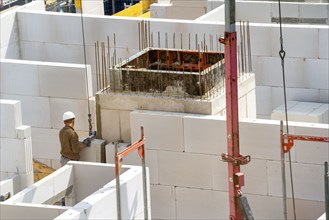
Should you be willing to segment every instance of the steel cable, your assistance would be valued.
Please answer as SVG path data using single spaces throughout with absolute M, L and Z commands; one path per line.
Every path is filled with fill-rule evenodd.
M 281 12 L 281 2 L 280 0 L 278 1 L 279 5 L 279 14 L 280 34 L 280 48 L 279 55 L 281 59 L 281 63 L 283 80 L 284 98 L 285 111 L 286 131 L 287 135 L 289 135 L 288 117 L 287 102 L 286 88 L 285 75 L 285 68 L 284 61 L 286 53 L 284 49 L 283 48 L 283 43 L 282 28 L 282 24 L 281 17 L 282 19 Z M 289 150 L 288 154 L 289 160 L 290 178 L 291 182 L 292 198 L 293 206 L 294 220 L 296 220 L 296 211 L 295 204 L 294 187 L 293 180 L 292 171 L 291 154 Z
M 83 16 L 83 12 L 82 1 L 81 4 L 81 26 L 83 42 L 84 60 L 85 69 L 86 85 L 87 94 L 89 93 L 88 78 L 87 64 L 86 55 L 86 45 L 85 40 L 84 27 Z M 89 131 L 89 135 L 92 135 L 92 122 L 90 110 L 90 104 L 89 95 L 87 95 L 88 114 Z

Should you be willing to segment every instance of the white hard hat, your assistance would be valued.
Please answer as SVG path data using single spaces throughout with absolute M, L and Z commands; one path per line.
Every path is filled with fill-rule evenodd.
M 69 112 L 65 112 L 63 115 L 63 121 L 64 121 L 75 118 L 75 116 L 73 112 L 67 111 Z

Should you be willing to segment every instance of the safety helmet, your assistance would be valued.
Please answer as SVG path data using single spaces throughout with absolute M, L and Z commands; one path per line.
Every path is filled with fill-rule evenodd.
M 75 118 L 75 116 L 73 112 L 69 111 L 68 111 L 64 113 L 63 116 L 63 121 L 64 121 Z

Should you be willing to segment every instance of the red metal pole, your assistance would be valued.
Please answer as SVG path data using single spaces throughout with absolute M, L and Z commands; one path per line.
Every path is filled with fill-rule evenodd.
M 239 132 L 238 109 L 238 95 L 237 80 L 238 82 L 237 72 L 236 33 L 237 32 L 225 32 L 225 51 L 226 93 L 226 109 L 227 131 L 227 145 L 228 155 L 234 158 L 240 157 L 239 144 Z M 240 188 L 241 190 L 242 183 L 239 183 L 237 175 L 240 171 L 240 164 L 236 164 L 229 162 L 228 165 L 229 192 L 230 214 L 230 219 L 242 219 L 241 211 L 237 203 L 237 199 L 241 193 Z M 241 178 L 243 179 L 243 174 Z

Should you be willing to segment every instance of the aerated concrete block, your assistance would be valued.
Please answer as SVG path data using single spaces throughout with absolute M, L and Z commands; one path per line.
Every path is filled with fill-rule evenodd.
M 135 111 L 130 114 L 131 120 L 131 141 L 135 142 L 139 140 L 141 136 L 141 132 L 140 127 L 143 126 L 144 128 L 145 141 L 145 145 L 147 149 L 163 150 L 178 151 L 182 152 L 184 149 L 183 121 L 183 114 L 175 113 L 148 111 Z
M 120 131 L 120 114 L 118 110 L 113 110 L 101 109 L 101 114 L 102 138 L 108 142 L 112 142 L 119 141 L 121 140 Z
M 327 59 L 307 59 L 306 62 L 306 75 L 305 73 L 306 81 L 306 88 L 323 89 L 329 89 L 329 78 L 328 74 L 329 70 L 329 60 Z
M 19 173 L 20 181 L 20 190 L 22 190 L 26 188 L 31 186 L 34 182 L 34 176 L 33 171 L 31 172 L 20 174 Z
M 54 63 L 47 63 L 47 64 L 39 66 L 40 95 L 46 97 L 62 98 L 77 99 L 85 99 L 92 96 L 91 92 L 87 91 L 88 86 L 87 85 L 87 78 L 91 78 L 91 72 L 89 64 L 87 68 L 83 65 L 74 64 Z
M 151 190 L 151 199 L 152 215 L 152 219 L 175 219 L 176 217 L 176 197 L 175 188 L 171 186 L 153 185 L 152 184 L 150 188 Z
M 301 4 L 300 6 L 299 4 L 300 16 L 302 18 L 321 18 L 328 19 L 328 5 L 324 4 Z
M 34 127 L 45 128 L 50 128 L 51 126 L 51 122 L 50 118 L 51 112 L 49 98 L 20 95 L 3 95 L 4 98 L 9 99 L 19 100 L 21 101 L 22 109 L 22 116 L 23 124 L 29 125 Z
M 256 103 L 257 115 L 270 115 L 272 111 L 272 98 L 271 87 L 267 86 L 257 86 L 256 89 L 256 98 L 257 96 Z
M 329 156 L 328 143 L 324 142 L 319 142 L 299 141 L 295 141 L 295 146 L 294 146 L 296 153 L 296 161 L 299 163 L 307 164 L 309 163 L 323 165 L 323 162 L 329 160 Z M 301 135 L 321 137 L 329 137 L 329 128 L 328 124 L 324 124 L 320 125 L 317 124 L 313 125 L 308 124 L 303 126 L 302 122 L 300 126 L 296 125 L 295 128 L 295 135 Z
M 280 127 L 278 121 L 262 120 L 250 121 L 244 120 L 239 122 L 240 136 L 240 151 L 242 155 L 250 155 L 254 158 L 263 159 L 276 160 L 280 160 Z
M 158 184 L 158 166 L 157 151 L 155 150 L 146 150 L 145 154 L 145 158 L 146 166 L 149 168 L 150 172 L 150 183 L 153 184 Z M 137 149 L 126 156 L 123 160 L 123 164 L 130 165 L 140 166 L 142 165 L 142 161 L 139 155 L 138 154 Z M 111 142 L 113 143 L 110 143 L 105 146 L 106 158 L 106 163 L 115 164 L 115 143 Z M 118 143 L 118 152 L 121 152 L 131 145 L 128 143 Z
M 39 96 L 39 87 L 38 70 L 38 66 L 36 62 L 29 61 L 11 60 L 6 60 L 4 59 L 0 61 L 1 67 L 1 93 L 8 94 L 24 95 L 25 96 L 29 95 L 30 96 Z
M 83 161 L 96 162 L 101 163 L 102 161 L 101 154 L 103 146 L 104 148 L 105 146 L 105 140 L 95 139 L 91 142 L 90 147 L 88 147 L 84 148 L 80 153 L 80 160 Z
M 130 115 L 131 111 L 121 111 L 119 112 L 120 124 L 120 128 L 121 140 L 124 142 L 130 142 L 131 138 L 130 120 Z
M 329 57 L 329 48 L 328 50 L 329 45 L 328 41 L 329 37 L 329 30 L 326 28 L 319 28 L 319 59 L 328 59 Z
M 1 149 L 0 147 L 1 155 L 0 153 L 1 159 L 1 164 L 0 168 L 2 172 L 16 172 L 20 174 L 25 174 L 33 171 L 32 160 L 32 152 L 31 139 L 25 139 L 21 140 L 15 139 L 1 138 Z
M 299 17 L 299 8 L 297 4 L 292 4 L 288 2 L 289 3 L 286 3 L 282 4 L 281 13 L 282 17 Z M 272 17 L 279 17 L 279 13 L 278 4 L 273 4 L 272 2 L 271 7 L 271 13 Z
M 317 101 L 319 98 L 319 89 L 314 89 L 296 88 L 287 88 L 286 91 L 287 97 L 287 101 L 294 101 L 296 100 L 308 102 L 309 101 Z M 272 96 L 272 105 L 273 109 L 274 109 L 283 104 L 284 104 L 284 99 L 283 88 L 281 87 L 273 87 L 271 88 Z
M 61 148 L 59 140 L 59 129 L 50 129 L 36 128 L 32 128 L 32 139 L 33 151 L 33 155 L 35 158 L 48 159 L 60 159 L 60 152 Z
M 268 191 L 267 170 L 267 161 L 265 160 L 254 159 L 252 158 L 250 162 L 247 165 L 241 166 L 241 170 L 244 174 L 244 179 L 245 185 L 243 188 L 243 192 L 252 194 L 268 196 Z
M 296 219 L 318 219 L 318 218 L 325 210 L 325 206 L 324 202 L 312 201 L 307 200 L 303 200 L 295 199 L 295 203 Z M 293 213 L 293 204 L 292 199 L 288 199 L 287 201 L 288 209 L 288 219 L 292 219 L 294 218 Z
M 68 209 L 68 207 L 56 206 L 43 205 L 27 204 L 4 203 L 3 203 L 2 202 L 0 206 L 1 210 L 0 215 L 1 219 L 32 219 L 39 220 L 50 219 L 54 219 L 59 215 L 64 212 Z
M 219 156 L 212 156 L 211 161 L 212 159 L 212 168 L 213 188 L 214 190 L 227 191 L 228 193 L 228 183 L 229 185 L 228 178 L 228 166 L 226 162 L 221 161 L 221 157 Z M 223 153 L 226 152 L 225 150 Z
M 162 151 L 158 151 L 159 181 L 160 185 L 168 185 L 177 186 L 198 188 L 205 189 L 212 189 L 212 172 L 210 168 L 211 166 L 211 156 L 202 154 L 182 153 L 178 152 Z
M 286 58 L 290 57 L 301 58 L 317 58 L 319 53 L 319 46 L 317 40 L 309 40 L 312 39 L 318 39 L 319 37 L 318 33 L 318 29 L 308 26 L 299 26 L 297 25 L 293 27 L 283 27 L 284 39 L 284 49 L 286 52 Z M 272 45 L 272 56 L 278 57 L 278 53 L 280 50 L 280 42 L 279 27 L 272 27 L 272 32 L 271 39 L 273 39 L 271 43 Z
M 248 200 L 249 205 L 252 211 L 253 215 L 255 219 L 266 219 L 270 220 L 275 219 L 284 219 L 283 212 L 282 198 L 278 197 L 265 196 L 249 194 L 245 194 Z
M 177 219 L 226 219 L 229 215 L 229 205 L 228 207 L 229 202 L 228 193 L 224 192 L 208 190 L 203 190 L 190 188 L 176 187 L 176 205 Z
M 239 118 L 247 118 L 247 103 L 246 96 L 242 96 L 244 97 L 240 97 L 238 101 L 238 112 Z
M 20 139 L 25 139 L 31 137 L 31 128 L 32 127 L 23 125 L 18 127 L 17 128 L 16 130 L 17 134 L 17 138 Z
M 256 89 L 251 91 L 247 94 L 246 98 L 248 99 L 246 99 L 247 105 L 247 117 L 252 119 L 252 118 L 256 119 L 257 117 L 256 100 Z
M 293 178 L 295 198 L 300 199 L 316 201 L 324 201 L 324 191 L 323 172 L 323 165 L 306 164 L 298 163 L 292 163 Z M 268 188 L 270 196 L 282 196 L 282 189 L 281 166 L 281 162 L 275 161 L 268 161 Z M 285 168 L 286 166 L 286 175 L 287 197 L 291 199 L 290 178 L 289 165 L 286 161 Z
M 226 124 L 225 117 L 209 116 L 184 116 L 184 143 L 186 152 L 207 154 L 218 155 L 226 151 Z
M 271 4 L 259 2 L 245 2 L 241 1 L 236 3 L 236 17 L 237 15 L 236 21 L 242 20 L 243 21 L 249 21 L 253 23 L 271 23 Z M 252 11 L 258 12 L 256 13 L 249 13 Z
M 7 31 L 1 31 L 1 44 L 0 42 L 1 47 L 3 47 L 8 45 L 11 43 L 15 43 L 19 40 L 18 27 L 16 16 L 16 12 L 12 11 L 11 12 L 3 13 L 1 15 L 1 29 L 4 30 L 9 30 Z M 4 57 L 6 56 L 1 56 Z
M 67 111 L 73 111 L 76 117 L 75 122 L 75 127 L 74 125 L 75 130 L 87 131 L 89 130 L 88 115 L 88 103 L 87 99 L 77 99 L 73 101 L 72 99 L 68 99 L 50 98 L 51 114 L 51 128 L 56 129 L 61 129 L 64 125 L 62 118 L 63 114 Z
M 0 131 L 1 137 L 8 138 L 16 138 L 16 128 L 22 125 L 21 103 L 20 101 L 8 100 L 0 99 L 1 110 L 0 113 L 1 119 L 0 117 L 1 124 L 0 122 L 1 126 Z
M 271 46 L 270 42 L 271 36 L 271 28 L 269 27 L 258 24 L 253 24 L 255 25 L 250 26 L 250 43 L 252 47 L 252 54 L 256 56 L 271 56 Z

